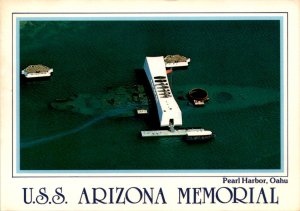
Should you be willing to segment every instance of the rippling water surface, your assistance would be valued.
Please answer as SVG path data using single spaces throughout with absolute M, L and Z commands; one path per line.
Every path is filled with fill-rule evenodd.
M 20 70 L 31 64 L 43 64 L 54 68 L 54 76 L 49 80 L 28 82 L 20 81 L 20 165 L 23 170 L 37 170 L 70 169 L 74 170 L 157 169 L 280 169 L 280 28 L 279 21 L 112 21 L 107 21 L 34 21 L 20 23 Z M 203 144 L 186 144 L 179 138 L 163 138 L 143 139 L 139 137 L 140 130 L 150 129 L 144 120 L 133 117 L 122 117 L 121 113 L 129 109 L 126 105 L 118 110 L 111 110 L 95 116 L 89 116 L 77 113 L 58 111 L 50 108 L 48 104 L 57 98 L 64 98 L 78 93 L 103 94 L 107 87 L 133 84 L 137 82 L 135 71 L 143 66 L 145 56 L 167 55 L 168 54 L 182 54 L 192 59 L 188 70 L 174 72 L 172 76 L 172 87 L 175 96 L 184 95 L 192 86 L 203 87 L 208 91 L 211 101 L 203 108 L 188 107 L 184 102 L 179 102 L 182 108 L 184 126 L 189 127 L 201 126 L 216 132 L 216 140 Z

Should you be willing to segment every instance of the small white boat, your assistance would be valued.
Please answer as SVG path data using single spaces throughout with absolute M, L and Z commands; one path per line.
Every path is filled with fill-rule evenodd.
M 194 130 L 189 129 L 187 132 L 186 136 L 183 137 L 184 141 L 189 142 L 200 141 L 213 139 L 216 136 L 211 132 L 213 131 L 206 130 L 202 128 L 200 129 L 192 129 Z

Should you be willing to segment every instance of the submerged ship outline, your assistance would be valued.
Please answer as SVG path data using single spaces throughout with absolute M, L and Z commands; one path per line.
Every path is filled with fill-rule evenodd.
M 124 92 L 124 96 L 129 93 L 128 89 L 120 87 L 119 91 L 108 93 L 108 95 L 103 98 L 103 94 L 96 96 L 85 94 L 79 94 L 66 98 L 58 98 L 49 105 L 56 110 L 69 111 L 73 113 L 80 113 L 86 115 L 99 115 L 110 110 L 117 109 L 128 106 L 128 111 L 124 110 L 123 116 L 132 116 L 136 114 L 146 115 L 150 115 L 148 111 L 149 106 L 149 102 L 144 91 L 143 85 L 137 85 L 134 89 L 131 96 L 125 100 L 118 100 L 114 95 L 114 93 L 120 97 L 120 93 Z M 269 103 L 278 101 L 280 96 L 276 90 L 253 87 L 223 86 L 218 86 L 203 84 L 202 86 L 210 91 L 210 96 L 213 96 L 210 105 L 201 110 L 200 114 L 207 112 L 222 112 L 222 109 L 226 110 L 231 110 L 263 105 Z M 192 108 L 189 104 L 189 100 L 181 95 L 186 92 L 179 84 L 173 87 L 171 92 L 168 81 L 166 76 L 156 76 L 155 80 L 157 81 L 157 90 L 161 98 L 177 97 L 177 102 L 184 112 L 188 112 Z M 187 128 L 185 137 L 190 141 L 197 140 L 197 133 L 191 133 Z M 206 140 L 206 136 L 203 132 L 198 138 Z M 199 131 L 205 132 L 204 128 L 195 128 Z M 188 84 L 190 85 L 184 88 L 190 87 L 192 88 L 198 85 Z M 169 130 L 173 127 L 171 122 L 168 123 Z M 257 97 L 251 99 L 249 96 L 251 94 Z M 134 107 L 136 112 L 134 112 Z

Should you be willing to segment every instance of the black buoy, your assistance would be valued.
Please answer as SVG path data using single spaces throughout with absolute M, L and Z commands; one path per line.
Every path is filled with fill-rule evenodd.
M 188 98 L 193 104 L 193 105 L 197 106 L 201 106 L 204 105 L 204 104 L 208 99 L 209 101 L 208 94 L 204 89 L 199 88 L 195 88 L 191 90 L 190 90 L 188 94 Z

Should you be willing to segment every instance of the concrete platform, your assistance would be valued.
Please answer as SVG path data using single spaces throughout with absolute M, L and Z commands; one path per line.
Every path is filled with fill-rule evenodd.
M 201 128 L 199 129 L 179 129 L 174 131 L 166 130 L 159 130 L 145 131 L 141 131 L 141 136 L 144 137 L 156 137 L 173 136 L 203 136 L 212 135 L 212 132 Z

